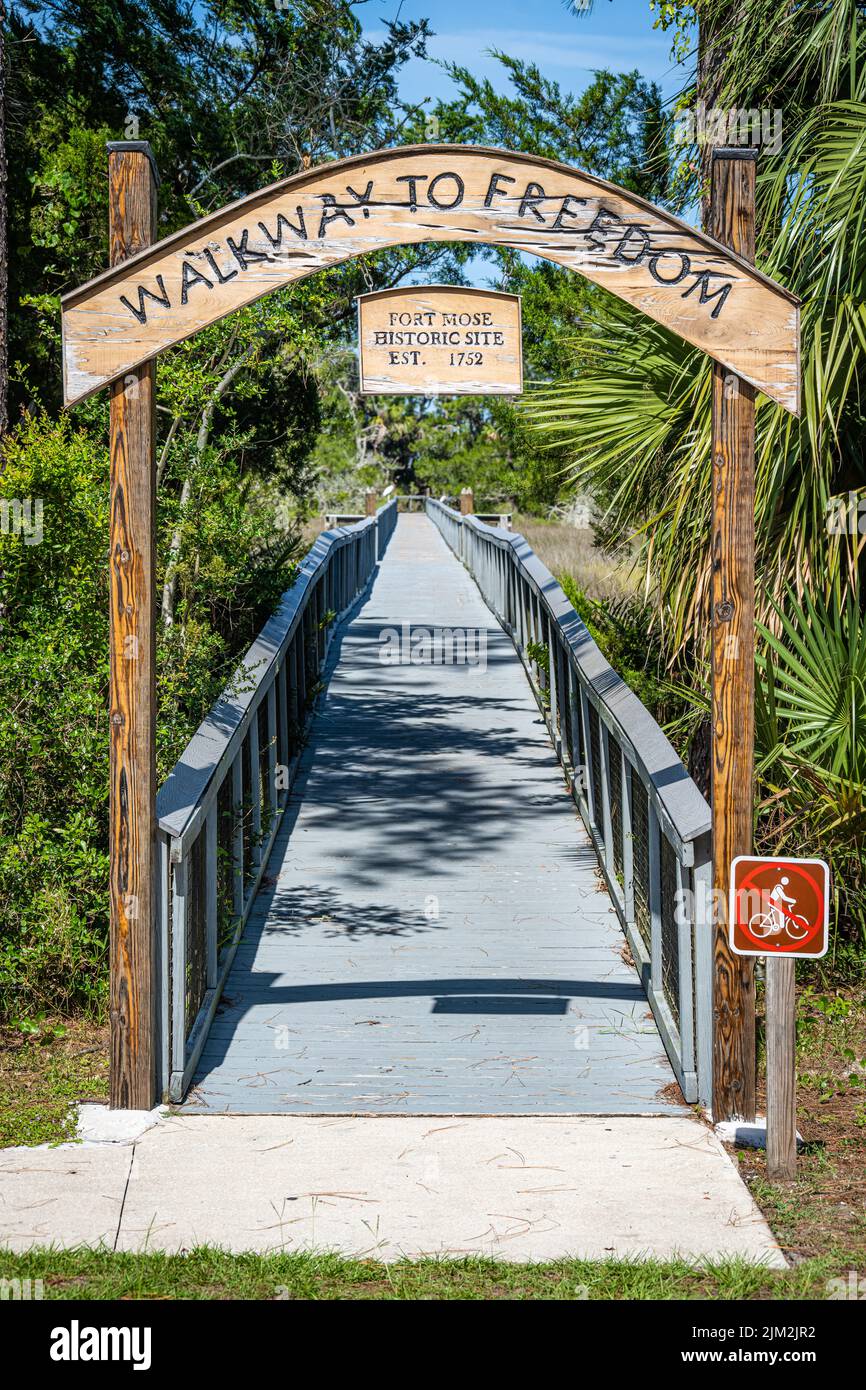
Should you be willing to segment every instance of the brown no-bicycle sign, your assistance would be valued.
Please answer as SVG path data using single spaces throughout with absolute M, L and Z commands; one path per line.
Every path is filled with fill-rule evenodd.
M 731 948 L 736 954 L 765 956 L 783 954 L 812 958 L 822 957 L 828 950 L 829 893 L 829 868 L 823 860 L 741 856 L 734 859 L 731 866 L 729 906 L 729 939 Z

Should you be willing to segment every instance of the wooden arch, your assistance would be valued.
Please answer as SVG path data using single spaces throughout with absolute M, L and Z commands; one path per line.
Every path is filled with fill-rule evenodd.
M 111 384 L 110 687 L 111 1105 L 142 1109 L 155 1104 L 165 1017 L 154 936 L 156 747 L 155 357 L 246 304 L 307 275 L 376 249 L 434 240 L 501 245 L 556 262 L 603 286 L 714 359 L 712 481 L 713 885 L 723 895 L 732 859 L 751 852 L 754 640 L 754 427 L 756 390 L 799 413 L 799 303 L 792 294 L 753 268 L 755 150 L 716 150 L 713 157 L 712 226 L 744 256 L 621 188 L 553 161 L 485 148 L 428 145 L 380 151 L 307 170 L 248 197 L 154 244 L 156 169 L 146 142 L 108 144 L 111 268 L 62 300 L 64 397 L 68 406 Z M 754 1119 L 754 987 L 747 960 L 730 955 L 723 925 L 712 929 L 715 975 L 713 1117 Z
M 637 196 L 587 173 L 535 156 L 473 146 L 425 145 L 395 148 L 336 161 L 294 175 L 214 213 L 137 254 L 66 296 L 62 301 L 64 398 L 69 406 L 240 307 L 307 275 L 376 249 L 426 241 L 454 241 L 505 246 L 562 264 L 616 294 L 793 412 L 799 413 L 798 299 L 725 246 Z

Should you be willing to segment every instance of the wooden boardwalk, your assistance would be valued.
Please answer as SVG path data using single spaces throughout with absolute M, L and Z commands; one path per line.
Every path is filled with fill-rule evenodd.
M 519 658 L 470 578 L 425 515 L 403 515 L 369 591 L 333 643 L 328 683 L 277 840 L 184 1111 L 329 1114 L 601 1114 L 678 1113 L 667 1093 L 673 1074 L 636 972 L 624 956 L 624 939 Z M 388 650 L 405 623 L 417 644 L 420 629 L 460 628 L 479 633 L 486 650 L 476 664 L 382 664 L 383 637 Z

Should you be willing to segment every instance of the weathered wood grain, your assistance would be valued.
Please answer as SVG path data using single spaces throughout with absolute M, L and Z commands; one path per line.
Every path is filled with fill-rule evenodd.
M 731 860 L 752 850 L 754 735 L 754 506 L 755 502 L 754 459 L 755 390 L 751 385 L 717 362 L 713 372 L 712 627 L 712 764 L 713 878 L 719 901 L 726 901 Z M 726 922 L 716 923 L 714 942 L 714 1052 L 713 1119 L 755 1119 L 755 1005 L 753 961 L 730 951 Z M 727 242 L 746 260 L 754 257 L 754 150 L 715 151 L 712 196 L 713 231 L 720 241 Z
M 130 370 L 111 387 L 110 414 L 110 1016 L 111 1045 L 110 1105 L 121 1108 L 148 1109 L 156 1103 L 155 1015 L 153 909 L 156 774 L 155 765 L 155 365 L 148 363 Z M 148 245 L 155 226 L 155 187 L 149 154 L 144 147 L 109 146 L 110 254 L 117 263 Z
M 466 394 L 517 395 L 523 391 L 521 297 L 504 292 L 449 286 L 411 286 L 379 291 L 358 297 L 358 334 L 361 391 L 368 394 Z
M 70 404 L 234 310 L 309 274 L 382 247 L 431 241 L 497 244 L 547 259 L 585 275 L 707 353 L 791 411 L 799 408 L 798 301 L 728 248 L 636 196 L 581 171 L 530 155 L 466 146 L 423 145 L 365 154 L 302 172 L 212 214 L 66 296 L 62 302 L 65 401 Z
M 796 1177 L 796 1083 L 795 958 L 774 957 L 766 960 L 767 1135 L 768 1178 L 775 1181 L 793 1181 Z

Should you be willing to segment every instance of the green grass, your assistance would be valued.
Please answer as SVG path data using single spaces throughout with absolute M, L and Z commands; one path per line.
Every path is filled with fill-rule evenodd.
M 70 1022 L 60 1037 L 47 1025 L 39 1036 L 28 1036 L 11 1027 L 0 1028 L 0 1147 L 60 1142 L 74 1139 L 77 1119 L 75 1105 L 79 1100 L 105 1099 L 107 1091 L 108 1068 L 105 1031 L 97 1025 L 83 1021 Z
M 567 1260 L 543 1264 L 520 1264 L 481 1259 L 403 1261 L 388 1265 L 370 1260 L 349 1260 L 336 1255 L 234 1255 L 212 1248 L 195 1249 L 184 1255 L 114 1253 L 98 1251 L 59 1251 L 43 1248 L 20 1254 L 0 1254 L 0 1278 L 42 1279 L 45 1299 L 175 1299 L 456 1300 L 780 1300 L 828 1297 L 828 1279 L 848 1271 L 845 1262 L 827 1258 L 806 1261 L 791 1270 L 775 1272 L 739 1261 L 711 1262 L 696 1268 L 683 1262 L 589 1261 Z

